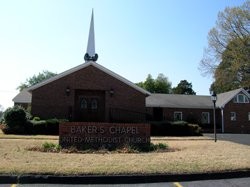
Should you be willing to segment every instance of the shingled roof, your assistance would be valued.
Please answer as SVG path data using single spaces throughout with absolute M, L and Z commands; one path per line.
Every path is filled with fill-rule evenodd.
M 148 107 L 179 108 L 193 108 L 208 109 L 212 109 L 213 107 L 213 103 L 210 96 L 187 95 L 176 94 L 152 94 L 146 98 L 146 106 Z M 222 108 L 238 94 L 241 92 L 247 96 L 250 100 L 250 96 L 248 92 L 242 88 L 241 88 L 239 89 L 238 89 L 223 93 L 217 95 L 217 99 L 216 106 L 218 108 Z
M 31 92 L 36 89 L 52 82 L 59 79 L 64 77 L 75 72 L 88 67 L 88 66 L 92 66 L 100 70 L 117 79 L 131 87 L 140 92 L 146 95 L 150 95 L 151 93 L 144 89 L 138 86 L 130 81 L 119 75 L 95 62 L 91 61 L 90 61 L 82 64 L 73 68 L 59 74 L 53 77 L 35 85 L 28 88 L 28 91 Z
M 171 94 L 152 94 L 146 98 L 146 106 L 149 107 L 158 107 L 177 108 L 213 108 L 213 104 L 211 101 L 210 96 L 203 96 L 191 95 Z
M 238 94 L 241 92 L 244 94 L 250 99 L 250 95 L 249 94 L 245 89 L 241 88 L 227 92 L 219 94 L 218 93 L 216 105 L 221 108 L 223 107 L 230 101 Z
M 31 103 L 32 98 L 32 94 L 31 93 L 26 90 L 28 89 L 25 89 L 23 90 L 12 99 L 13 102 L 16 103 Z

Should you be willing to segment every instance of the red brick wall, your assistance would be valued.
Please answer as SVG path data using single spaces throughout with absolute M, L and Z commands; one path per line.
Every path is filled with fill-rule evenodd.
M 250 133 L 250 121 L 248 121 L 248 112 L 250 112 L 250 103 L 234 103 L 232 99 L 225 107 L 224 110 L 224 120 L 225 132 L 228 133 Z M 230 116 L 231 118 L 230 113 L 232 112 L 236 112 L 236 121 L 231 121 Z
M 174 121 L 174 112 L 182 112 L 182 119 L 183 121 L 187 121 L 192 117 L 197 120 L 197 124 L 201 124 L 201 120 L 202 112 L 209 112 L 210 118 L 210 123 L 208 126 L 208 128 L 213 128 L 213 109 L 196 109 L 178 108 L 163 108 L 163 120 L 172 121 Z M 222 128 L 221 127 L 221 116 L 220 109 L 216 109 L 216 124 L 218 129 Z M 147 108 L 147 113 L 151 115 L 153 115 L 153 108 Z
M 105 91 L 105 121 L 109 121 L 109 112 L 110 108 L 117 108 L 132 111 L 138 112 L 145 113 L 145 95 L 131 87 L 107 74 L 96 68 L 92 66 L 89 66 L 85 68 L 66 76 L 55 81 L 33 90 L 32 95 L 32 113 L 34 116 L 38 116 L 42 118 L 68 118 L 71 110 L 73 119 L 75 118 L 75 90 L 90 90 Z M 68 86 L 71 90 L 69 96 L 66 95 L 65 90 Z M 114 95 L 111 97 L 109 92 L 112 88 L 114 91 Z

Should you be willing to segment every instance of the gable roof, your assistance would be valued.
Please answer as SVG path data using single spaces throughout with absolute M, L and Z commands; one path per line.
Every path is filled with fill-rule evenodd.
M 213 107 L 213 103 L 211 100 L 211 96 L 203 96 L 191 95 L 171 94 L 151 94 L 150 96 L 146 98 L 146 107 L 150 107 L 181 108 L 189 108 L 212 109 Z M 244 94 L 250 99 L 250 95 L 247 91 L 242 88 L 238 89 L 223 93 L 217 95 L 216 107 L 218 108 L 222 108 L 238 94 L 242 92 Z
M 15 96 L 12 100 L 14 103 L 31 103 L 32 98 L 32 94 L 31 93 L 26 90 L 28 89 L 25 89 L 23 90 Z
M 35 85 L 28 88 L 27 90 L 30 92 L 31 92 L 36 89 L 50 83 L 66 76 L 80 70 L 89 67 L 87 66 L 92 66 L 117 79 L 129 86 L 142 93 L 146 95 L 150 95 L 151 93 L 136 85 L 130 81 L 121 76 L 106 68 L 95 62 L 91 61 L 89 61 L 66 71 L 59 74 L 53 77 Z
M 210 98 L 210 96 L 202 96 L 192 95 L 172 94 L 152 94 L 146 98 L 146 107 L 158 107 L 177 108 L 198 108 L 211 109 L 213 108 L 213 104 Z
M 216 106 L 222 108 L 237 95 L 241 92 L 244 94 L 250 99 L 250 95 L 249 94 L 245 89 L 241 88 L 227 92 L 223 93 L 217 95 L 217 99 Z

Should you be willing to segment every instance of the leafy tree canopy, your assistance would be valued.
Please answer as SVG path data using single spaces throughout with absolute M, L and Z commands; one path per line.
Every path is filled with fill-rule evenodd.
M 240 6 L 231 8 L 227 7 L 223 12 L 219 12 L 216 23 L 215 27 L 212 28 L 208 34 L 208 46 L 209 47 L 205 48 L 202 60 L 201 59 L 199 68 L 203 75 L 213 75 L 215 82 L 212 84 L 210 89 L 215 89 L 218 93 L 241 87 L 249 86 L 250 61 L 249 63 L 250 55 L 250 1 L 248 0 Z
M 143 88 L 152 93 L 170 93 L 171 91 L 171 83 L 166 76 L 163 75 L 165 74 L 160 73 L 155 80 L 150 73 L 145 81 L 137 83 L 137 85 Z
M 173 93 L 175 94 L 179 94 L 192 95 L 196 95 L 196 91 L 195 93 L 194 90 L 192 88 L 192 83 L 190 83 L 186 80 L 181 80 L 179 84 L 178 84 L 176 88 L 175 86 L 172 90 Z
M 242 87 L 244 88 L 248 88 L 250 86 L 250 36 L 245 38 L 245 43 L 249 45 L 247 48 L 246 48 L 244 43 L 238 39 L 236 39 L 232 41 L 228 44 L 228 48 L 223 52 L 222 56 L 222 60 L 221 62 L 216 69 L 214 75 L 215 80 L 211 86 L 210 89 L 215 91 L 218 93 L 228 91 Z
M 21 85 L 16 88 L 20 91 L 22 91 L 24 89 L 34 85 L 41 82 L 54 76 L 58 74 L 54 73 L 53 73 L 49 71 L 46 70 L 44 71 L 43 72 L 38 74 L 39 75 L 34 75 L 31 77 L 27 79 L 26 80 L 25 82 L 20 84 Z

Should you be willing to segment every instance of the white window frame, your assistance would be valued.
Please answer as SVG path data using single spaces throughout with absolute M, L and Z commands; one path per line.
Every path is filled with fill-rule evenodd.
M 175 111 L 174 114 L 174 121 L 182 121 L 183 117 L 182 119 L 182 112 L 178 111 Z M 177 119 L 177 115 L 180 115 L 180 119 Z
M 201 119 L 202 124 L 210 124 L 210 113 L 208 112 L 202 112 L 201 116 L 202 114 Z M 207 117 L 207 122 L 204 122 L 203 119 L 203 115 L 206 115 Z
M 236 113 L 237 112 L 230 112 L 230 120 L 232 121 L 236 121 L 237 119 L 237 117 L 235 116 L 237 116 Z
M 233 101 L 235 102 L 233 103 L 249 103 L 249 100 L 247 96 L 243 94 L 237 94 L 239 95 L 235 96 Z M 243 100 L 241 102 L 239 98 L 242 97 Z

